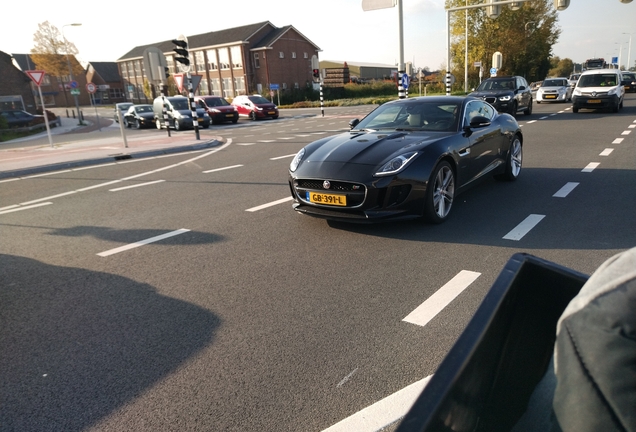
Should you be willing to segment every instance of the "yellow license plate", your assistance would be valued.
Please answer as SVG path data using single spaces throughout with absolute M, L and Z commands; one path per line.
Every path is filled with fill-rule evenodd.
M 275 111 L 271 111 L 267 113 L 270 115 L 274 115 L 277 113 Z
M 346 195 L 327 194 L 314 192 L 307 192 L 308 198 L 310 202 L 319 204 L 339 206 L 346 206 Z
M 545 95 L 545 98 L 548 99 L 555 99 L 556 97 L 556 95 Z
M 599 99 L 591 99 L 586 102 L 590 103 L 601 103 L 601 100 Z

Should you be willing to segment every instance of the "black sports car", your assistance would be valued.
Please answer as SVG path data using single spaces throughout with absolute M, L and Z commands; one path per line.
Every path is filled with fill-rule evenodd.
M 522 149 L 523 137 L 516 119 L 508 114 L 498 114 L 494 107 L 481 99 L 470 97 L 439 96 L 401 99 L 381 105 L 361 120 L 353 120 L 349 132 L 321 139 L 309 144 L 297 153 L 289 166 L 289 183 L 294 200 L 293 208 L 303 214 L 337 221 L 366 222 L 421 217 L 433 223 L 440 223 L 447 219 L 456 195 L 477 180 L 487 175 L 494 175 L 500 179 L 512 181 L 519 176 L 522 164 Z
M 155 127 L 155 122 L 154 113 L 152 105 L 146 104 L 132 105 L 125 113 L 123 116 L 123 123 L 125 127 L 129 127 L 133 126 L 137 129 L 140 129 L 144 127 Z

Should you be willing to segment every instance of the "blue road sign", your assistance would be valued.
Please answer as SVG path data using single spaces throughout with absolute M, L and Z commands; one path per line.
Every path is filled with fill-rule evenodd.
M 70 83 L 70 87 L 74 89 L 77 88 L 78 88 L 78 84 L 77 81 L 71 81 Z
M 402 76 L 402 87 L 406 89 L 407 88 L 408 88 L 410 83 L 410 79 L 408 74 L 404 73 Z
M 491 75 L 495 75 L 497 72 L 497 68 L 494 68 L 494 67 L 490 69 L 490 73 Z
M 270 90 L 279 90 L 279 84 L 270 84 Z

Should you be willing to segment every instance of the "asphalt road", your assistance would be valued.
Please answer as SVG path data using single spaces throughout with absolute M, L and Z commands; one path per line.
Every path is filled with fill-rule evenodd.
M 48 174 L 0 182 L 0 281 L 0 430 L 183 431 L 373 431 L 398 419 L 409 406 L 409 386 L 432 375 L 513 253 L 526 252 L 588 274 L 614 254 L 636 245 L 636 96 L 628 95 L 620 113 L 571 112 L 570 105 L 535 105 L 532 116 L 518 116 L 524 135 L 524 167 L 517 183 L 488 181 L 458 197 L 450 220 L 438 227 L 417 221 L 369 226 L 336 224 L 295 214 L 291 208 L 286 166 L 305 143 L 348 129 L 349 119 L 363 116 L 371 107 L 333 108 L 320 118 L 319 111 L 283 112 L 278 121 L 241 122 L 201 132 L 222 136 L 225 144 L 204 151 Z M 437 291 L 456 282 L 458 274 L 471 276 L 457 296 L 427 320 L 404 320 Z M 514 230 L 529 219 L 537 223 L 521 233 Z M 148 130 L 131 133 L 153 135 L 159 131 Z M 390 409 L 378 402 L 395 401 Z

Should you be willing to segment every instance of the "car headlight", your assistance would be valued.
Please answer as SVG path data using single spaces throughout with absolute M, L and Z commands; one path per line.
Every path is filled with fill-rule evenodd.
M 614 95 L 619 93 L 618 88 L 619 90 L 619 87 L 615 87 L 613 88 L 608 91 L 608 95 Z
M 253 108 L 257 111 L 262 111 L 262 108 L 261 108 L 257 106 L 256 106 Z
M 293 172 L 297 169 L 305 154 L 305 149 L 303 148 L 297 153 L 291 162 L 289 168 L 291 172 Z
M 217 109 L 210 109 L 210 111 L 214 114 L 218 114 L 221 112 Z
M 204 113 L 203 118 L 209 119 L 211 117 L 206 113 Z
M 573 95 L 576 96 L 581 96 L 582 93 L 581 92 L 580 88 L 576 87 L 575 87 L 573 91 Z
M 509 95 L 505 96 L 503 96 L 499 97 L 499 100 L 504 101 L 509 101 L 511 98 L 511 96 Z
M 379 171 L 374 174 L 376 176 L 381 176 L 392 175 L 397 173 L 404 169 L 409 163 L 418 153 L 416 152 L 410 152 L 395 157 L 386 163 L 381 167 Z
M 175 111 L 173 117 L 177 119 L 178 119 L 183 117 L 181 113 L 177 111 Z

